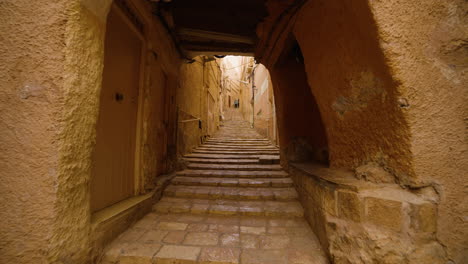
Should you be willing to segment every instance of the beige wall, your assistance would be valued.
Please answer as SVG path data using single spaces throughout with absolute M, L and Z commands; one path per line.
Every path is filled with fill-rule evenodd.
M 464 1 L 435 1 L 411 2 L 391 1 L 360 1 L 346 2 L 338 1 L 308 1 L 298 9 L 297 16 L 288 16 L 268 35 L 274 24 L 274 19 L 269 19 L 257 29 L 261 40 L 278 39 L 274 45 L 260 45 L 256 54 L 271 71 L 287 42 L 289 32 L 293 33 L 301 48 L 304 56 L 308 83 L 317 103 L 326 129 L 330 153 L 330 166 L 337 168 L 354 169 L 369 162 L 375 162 L 393 175 L 402 188 L 410 186 L 413 193 L 426 194 L 436 199 L 438 205 L 437 222 L 437 240 L 445 250 L 439 257 L 465 263 L 468 257 L 467 245 L 468 227 L 463 215 L 468 211 L 466 200 L 467 143 L 466 138 L 466 62 L 467 53 L 464 48 L 467 37 Z M 279 5 L 274 1 L 270 1 L 270 14 L 277 14 Z M 280 126 L 280 135 L 288 129 Z
M 276 119 L 274 103 L 273 88 L 269 73 L 267 68 L 261 64 L 257 64 L 255 68 L 255 75 L 254 73 L 256 90 L 255 94 L 254 113 L 254 126 L 258 133 L 269 139 L 274 143 L 277 143 L 277 136 Z
M 467 78 L 467 57 L 466 42 L 468 38 L 466 9 L 466 1 L 430 1 L 397 3 L 393 1 L 370 4 L 378 26 L 381 45 L 398 87 L 400 98 L 408 103 L 405 113 L 411 132 L 411 151 L 413 158 L 414 177 L 411 184 L 418 186 L 434 186 L 440 197 L 438 216 L 438 239 L 446 246 L 449 257 L 459 263 L 468 262 L 468 207 L 466 186 L 468 165 L 468 146 L 466 134 L 466 125 L 468 93 L 466 88 Z
M 84 263 L 89 256 L 92 238 L 89 202 L 89 187 L 91 160 L 95 137 L 95 130 L 103 64 L 104 40 L 106 17 L 111 1 L 68 1 L 3 1 L 0 7 L 1 30 L 2 40 L 0 68 L 2 98 L 0 102 L 1 113 L 0 162 L 2 183 L 0 189 L 2 193 L 0 235 L 0 263 Z M 136 0 L 141 17 L 145 22 L 148 35 L 146 60 L 154 75 L 146 74 L 140 112 L 140 146 L 141 164 L 140 193 L 150 190 L 156 176 L 163 171 L 160 164 L 151 165 L 157 157 L 155 144 L 159 143 L 157 133 L 161 133 L 161 116 L 148 114 L 163 101 L 157 89 L 165 88 L 158 82 L 163 71 L 169 79 L 174 79 L 178 71 L 178 56 L 162 26 L 152 19 L 146 2 Z M 158 54 L 157 59 L 152 59 L 153 54 Z
M 223 111 L 223 115 L 226 120 L 231 120 L 235 119 L 240 120 L 244 120 L 252 123 L 252 86 L 250 82 L 250 74 L 254 63 L 252 57 L 236 56 L 227 56 L 221 60 L 222 76 L 223 83 L 222 98 L 224 98 Z M 239 99 L 240 104 L 240 108 L 234 108 L 234 100 Z M 231 97 L 231 103 L 229 107 L 228 97 Z
M 220 110 L 219 108 L 220 94 L 221 73 L 218 66 L 219 62 L 211 57 L 200 56 L 195 58 L 195 62 L 191 63 L 181 64 L 179 83 L 177 90 L 178 122 L 178 139 L 177 146 L 179 155 L 183 155 L 190 152 L 204 141 L 209 136 L 213 135 L 218 130 Z M 199 119 L 202 123 L 202 127 L 199 129 Z

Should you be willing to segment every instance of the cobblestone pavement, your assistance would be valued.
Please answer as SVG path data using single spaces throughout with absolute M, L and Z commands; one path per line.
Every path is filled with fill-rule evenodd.
M 297 200 L 297 194 L 287 173 L 282 170 L 279 164 L 279 150 L 267 140 L 258 135 L 248 124 L 242 121 L 231 121 L 226 123 L 214 137 L 185 157 L 188 162 L 187 169 L 177 173 L 170 186 L 165 190 L 163 198 L 153 207 L 153 212 L 146 216 L 117 238 L 106 250 L 101 263 L 129 263 L 177 263 L 184 264 L 199 263 L 234 264 L 324 264 L 328 262 L 315 236 L 303 217 L 303 208 Z

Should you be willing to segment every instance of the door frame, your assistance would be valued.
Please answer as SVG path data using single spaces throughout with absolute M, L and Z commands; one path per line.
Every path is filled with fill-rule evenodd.
M 134 22 L 132 22 L 128 14 L 114 1 L 110 7 L 114 11 L 127 23 L 129 27 L 141 41 L 140 63 L 138 87 L 137 106 L 137 111 L 135 137 L 134 174 L 134 186 L 133 195 L 135 196 L 142 193 L 144 180 L 141 171 L 143 154 L 142 153 L 143 126 L 144 102 L 144 86 L 147 73 L 146 64 L 147 36 L 148 24 L 146 19 L 138 10 L 138 8 L 133 0 L 124 0 L 120 3 L 124 3 L 129 12 L 143 25 L 142 31 L 135 26 Z

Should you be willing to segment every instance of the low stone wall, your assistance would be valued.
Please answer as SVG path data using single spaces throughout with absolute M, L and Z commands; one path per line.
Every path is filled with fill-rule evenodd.
M 135 223 L 152 210 L 152 206 L 162 197 L 163 192 L 170 182 L 173 177 L 175 177 L 175 173 L 172 174 L 159 176 L 154 190 L 146 194 L 129 198 L 111 206 L 105 208 L 93 214 L 91 218 L 91 233 L 90 254 L 89 259 L 90 263 L 98 263 L 100 258 L 102 255 L 104 247 Z
M 375 184 L 358 180 L 354 176 L 352 172 L 331 169 L 314 164 L 290 164 L 289 171 L 304 207 L 306 218 L 318 237 L 322 245 L 328 252 L 334 263 L 419 263 L 445 263 L 445 253 L 443 248 L 436 240 L 437 221 L 437 199 L 430 195 L 418 194 L 402 189 L 398 184 Z

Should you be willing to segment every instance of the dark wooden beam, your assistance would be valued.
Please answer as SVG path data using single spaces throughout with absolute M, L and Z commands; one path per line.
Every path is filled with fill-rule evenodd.
M 205 40 L 210 41 L 222 42 L 237 43 L 241 43 L 253 45 L 255 42 L 255 40 L 249 37 L 242 36 L 224 33 L 210 31 L 188 28 L 181 28 L 177 30 L 177 34 L 180 36 L 180 39 L 185 40 L 193 38 Z

